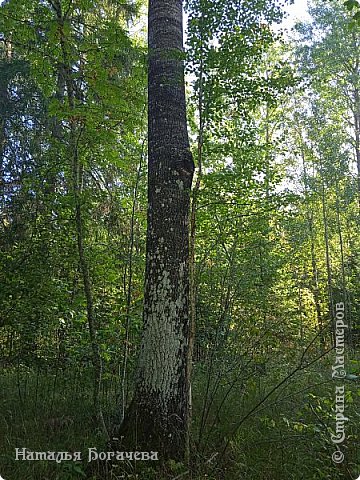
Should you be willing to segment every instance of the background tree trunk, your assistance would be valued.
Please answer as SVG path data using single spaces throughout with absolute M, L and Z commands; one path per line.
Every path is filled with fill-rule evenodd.
M 194 166 L 190 150 L 187 129 L 183 63 L 182 0 L 149 0 L 149 30 L 148 124 L 149 134 L 148 202 L 147 251 L 143 317 L 144 321 L 143 334 L 134 399 L 126 415 L 121 430 L 125 444 L 146 450 L 159 451 L 161 458 L 184 458 L 188 428 L 189 398 L 189 381 L 187 373 L 190 321 L 189 288 L 189 219 L 190 195 Z

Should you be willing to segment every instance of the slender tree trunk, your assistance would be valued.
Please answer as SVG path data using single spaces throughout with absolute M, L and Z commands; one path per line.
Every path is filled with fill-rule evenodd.
M 359 42 L 355 30 L 352 33 L 352 40 L 354 51 L 357 52 L 355 59 L 355 63 L 352 70 L 351 75 L 351 83 L 354 90 L 353 105 L 352 110 L 354 121 L 354 140 L 355 156 L 357 167 L 357 188 L 358 200 L 359 212 L 360 210 L 360 103 L 359 80 L 360 54 L 358 54 L 359 50 Z
M 189 383 L 189 424 L 191 421 L 192 409 L 191 386 L 190 382 L 195 341 L 196 319 L 196 299 L 197 295 L 196 286 L 196 265 L 195 261 L 196 239 L 196 231 L 197 227 L 196 218 L 198 202 L 198 198 L 200 190 L 202 175 L 203 144 L 204 140 L 204 116 L 203 93 L 203 62 L 202 58 L 200 62 L 199 77 L 198 110 L 199 120 L 199 124 L 197 148 L 197 175 L 195 184 L 193 188 L 192 197 L 190 219 L 190 330 L 188 356 L 188 370 L 187 374 Z M 187 440 L 188 459 L 190 455 L 189 437 Z
M 320 347 L 324 352 L 326 342 L 326 333 L 324 330 L 324 325 L 321 307 L 321 298 L 319 284 L 318 268 L 315 247 L 314 217 L 311 205 L 309 205 L 308 176 L 304 148 L 303 144 L 301 144 L 301 154 L 303 166 L 303 177 L 306 206 L 306 215 L 309 229 L 310 239 L 311 262 L 312 278 L 312 291 L 314 300 L 319 337 Z M 301 140 L 301 135 L 298 136 Z
M 345 318 L 348 325 L 347 338 L 348 343 L 351 347 L 353 346 L 352 337 L 352 326 L 350 314 L 350 302 L 348 293 L 347 288 L 347 283 L 345 265 L 345 253 L 344 248 L 343 233 L 342 229 L 340 209 L 339 198 L 339 182 L 337 179 L 336 186 L 336 220 L 338 232 L 340 250 L 341 260 L 341 284 L 343 295 L 343 299 L 345 307 Z
M 103 367 L 99 344 L 97 338 L 97 325 L 94 308 L 93 291 L 88 261 L 85 252 L 85 242 L 84 225 L 82 201 L 82 190 L 83 168 L 81 160 L 79 156 L 78 144 L 80 139 L 82 127 L 77 124 L 76 120 L 70 120 L 69 152 L 71 157 L 72 185 L 71 185 L 74 198 L 75 209 L 75 223 L 79 261 L 82 277 L 85 297 L 90 340 L 92 351 L 92 360 L 94 371 L 94 382 L 93 399 L 97 420 L 103 432 L 106 439 L 109 440 L 109 435 L 105 423 L 102 411 L 101 400 L 101 391 Z M 65 24 L 66 20 L 62 10 L 62 4 L 60 0 L 55 0 L 52 4 L 56 17 L 62 60 L 62 64 L 59 70 L 59 74 L 62 78 L 58 82 L 58 95 L 62 95 L 65 85 L 67 90 L 67 101 L 69 110 L 75 109 L 75 91 L 69 52 L 69 46 L 65 31 Z
M 0 182 L 1 192 L 2 192 L 1 196 L 3 199 L 3 190 L 2 190 L 5 186 L 4 170 L 5 170 L 4 158 L 5 152 L 6 137 L 5 124 L 7 100 L 7 82 L 3 81 L 0 81 L 0 131 Z
M 8 73 L 7 69 L 10 65 L 12 58 L 11 40 L 4 40 L 4 48 L 0 55 L 1 68 L 3 71 L 0 77 L 0 187 L 4 189 L 5 185 L 4 171 L 5 167 L 4 159 L 6 144 L 6 118 L 8 111 L 9 103 L 8 92 L 8 88 L 11 77 L 11 73 Z
M 325 349 L 326 339 L 326 334 L 323 330 L 323 321 L 321 309 L 319 284 L 318 277 L 318 270 L 315 251 L 315 245 L 313 229 L 313 216 L 311 211 L 309 222 L 309 226 L 311 238 L 311 256 L 312 272 L 313 296 L 315 305 L 316 315 L 319 332 L 319 337 L 320 345 L 323 350 Z
M 357 167 L 357 183 L 358 197 L 359 211 L 360 209 L 360 96 L 359 89 L 355 87 L 354 92 L 354 121 L 355 133 L 355 155 Z
M 188 429 L 189 397 L 188 356 L 190 325 L 189 238 L 189 221 L 190 195 L 194 166 L 190 150 L 187 129 L 183 61 L 182 4 L 182 0 L 150 0 L 148 33 L 149 37 L 148 117 L 149 139 L 147 247 L 143 319 L 144 323 L 134 399 L 126 415 L 120 432 L 125 444 L 143 450 L 159 451 L 162 459 L 167 458 L 184 459 Z
M 328 226 L 327 212 L 326 208 L 325 189 L 324 180 L 322 177 L 321 195 L 322 205 L 322 209 L 324 228 L 325 256 L 327 276 L 328 299 L 329 311 L 329 318 L 331 326 L 333 345 L 335 345 L 335 317 L 333 297 L 333 289 L 332 272 L 329 241 Z
M 121 378 L 121 422 L 124 420 L 128 394 L 127 383 L 127 369 L 129 352 L 130 332 L 131 311 L 133 282 L 133 262 L 135 238 L 135 225 L 136 221 L 135 217 L 138 204 L 138 195 L 145 154 L 146 150 L 144 141 L 141 148 L 140 160 L 137 171 L 133 195 L 132 209 L 130 227 L 130 234 L 128 250 L 128 264 L 124 276 L 124 283 L 126 302 L 125 338 L 123 348 L 122 371 L 120 372 Z

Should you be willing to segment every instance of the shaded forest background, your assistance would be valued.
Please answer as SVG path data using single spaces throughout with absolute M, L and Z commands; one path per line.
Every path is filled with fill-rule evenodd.
M 354 479 L 360 472 L 359 424 L 360 328 L 360 29 L 355 2 L 313 0 L 309 7 L 311 21 L 297 24 L 289 38 L 274 26 L 281 23 L 285 7 L 271 0 L 228 1 L 190 0 L 186 3 L 187 22 L 186 73 L 190 134 L 196 170 L 192 193 L 190 248 L 192 252 L 192 304 L 196 327 L 193 361 L 191 465 L 169 462 L 158 471 L 151 465 L 132 465 L 128 478 L 259 479 Z M 0 314 L 1 383 L 0 390 L 0 473 L 7 479 L 121 479 L 123 465 L 112 468 L 101 462 L 15 462 L 15 447 L 26 447 L 34 451 L 86 451 L 90 446 L 106 452 L 107 436 L 115 435 L 133 392 L 135 367 L 141 335 L 145 255 L 147 166 L 147 85 L 146 8 L 142 2 L 119 2 L 111 0 L 6 0 L 0 7 Z M 335 390 L 335 385 L 346 385 L 346 424 L 345 461 L 337 466 L 332 462 Z M 346 377 L 339 381 L 331 377 L 334 362 L 335 304 L 344 302 L 346 324 Z

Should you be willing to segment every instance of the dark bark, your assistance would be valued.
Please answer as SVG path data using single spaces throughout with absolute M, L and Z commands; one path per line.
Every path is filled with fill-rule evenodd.
M 135 393 L 133 401 L 125 417 L 120 434 L 124 436 L 124 443 L 129 447 L 145 450 L 159 451 L 160 458 L 184 459 L 188 426 L 189 394 L 188 369 L 188 356 L 190 325 L 189 236 L 189 221 L 190 195 L 194 166 L 188 140 L 183 66 L 182 0 L 150 0 L 149 11 L 148 137 L 149 141 L 147 255 L 146 262 L 142 343 L 140 352 Z

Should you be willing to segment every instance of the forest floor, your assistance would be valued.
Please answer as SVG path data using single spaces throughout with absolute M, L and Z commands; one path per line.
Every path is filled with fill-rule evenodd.
M 331 365 L 325 361 L 283 386 L 243 422 L 245 415 L 260 402 L 284 372 L 260 373 L 244 383 L 228 391 L 228 383 L 224 382 L 210 395 L 204 408 L 205 391 L 213 388 L 207 388 L 207 379 L 202 368 L 194 369 L 194 389 L 193 444 L 191 450 L 193 465 L 189 467 L 171 462 L 156 470 L 153 462 L 126 462 L 126 471 L 121 467 L 111 469 L 107 463 L 95 460 L 88 462 L 89 448 L 96 448 L 97 452 L 108 451 L 102 432 L 94 426 L 91 372 L 38 372 L 24 366 L 4 369 L 0 387 L 0 474 L 6 480 L 73 480 L 77 479 L 100 480 L 132 479 L 145 480 L 161 479 L 226 480 L 319 480 L 356 479 L 360 471 L 360 380 L 345 380 L 345 416 L 350 419 L 345 424 L 346 439 L 340 446 L 345 455 L 345 460 L 337 466 L 331 459 L 336 447 L 330 435 L 335 432 L 335 383 L 331 378 Z M 23 447 L 30 452 L 81 452 L 81 461 L 67 460 L 22 460 Z M 111 424 L 117 397 L 116 379 L 109 376 L 104 383 L 103 402 L 106 421 Z M 357 373 L 360 363 L 354 358 L 349 360 L 352 372 Z M 229 440 L 226 452 L 216 445 L 225 444 Z M 16 447 L 20 453 L 16 461 Z

